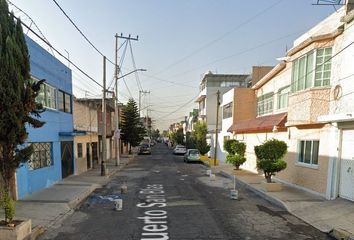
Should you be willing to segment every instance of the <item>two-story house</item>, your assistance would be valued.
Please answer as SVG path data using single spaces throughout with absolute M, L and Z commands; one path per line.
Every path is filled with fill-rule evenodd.
M 221 128 L 218 137 L 218 142 L 217 159 L 221 161 L 221 162 L 225 162 L 227 153 L 223 148 L 224 142 L 229 139 L 233 138 L 233 134 L 229 130 L 233 125 L 237 125 L 240 121 L 247 120 L 255 118 L 255 107 L 256 99 L 254 94 L 254 90 L 250 88 L 241 88 L 235 87 L 228 91 L 222 95 L 221 108 Z M 274 67 L 268 66 L 252 66 L 251 82 L 251 86 L 255 84 Z
M 233 133 L 235 139 L 246 143 L 246 156 L 247 160 L 241 167 L 253 172 L 257 172 L 256 163 L 256 157 L 254 151 L 254 146 L 262 144 L 266 139 L 275 138 L 286 139 L 286 130 L 285 125 L 287 114 L 288 92 L 289 94 L 291 76 L 290 65 L 285 62 L 281 62 L 273 68 L 259 80 L 254 83 L 249 92 L 243 96 L 239 93 L 235 95 L 236 102 L 234 111 L 239 113 L 234 118 L 234 122 L 228 131 Z M 248 115 L 248 118 L 239 118 L 244 115 Z M 239 95 L 239 101 L 237 101 L 237 95 Z
M 98 152 L 98 111 L 102 110 L 98 108 L 102 100 L 98 99 L 76 98 L 75 97 L 73 110 L 74 114 L 74 130 L 77 134 L 74 138 L 74 145 L 76 146 L 74 156 L 75 156 L 76 172 L 78 174 L 86 171 L 91 168 L 98 165 L 98 161 L 99 157 Z
M 25 37 L 29 52 L 30 58 L 31 75 L 34 80 L 44 79 L 47 81 L 43 85 L 37 101 L 42 103 L 46 110 L 41 116 L 41 120 L 46 124 L 40 129 L 28 128 L 27 130 L 29 134 L 27 143 L 33 146 L 34 152 L 28 162 L 20 166 L 16 172 L 16 182 L 15 191 L 18 199 L 24 198 L 25 196 L 50 186 L 56 182 L 74 173 L 75 168 L 73 158 L 73 126 L 72 103 L 72 81 L 71 70 L 31 39 L 29 37 Z
M 267 139 L 276 138 L 285 141 L 288 146 L 288 152 L 285 157 L 287 168 L 277 174 L 276 178 L 283 182 L 322 196 L 328 199 L 333 199 L 339 196 L 354 201 L 354 164 L 354 153 L 352 145 L 354 141 L 354 119 L 351 114 L 354 108 L 353 101 L 353 84 L 351 80 L 354 74 L 349 66 L 354 59 L 354 49 L 350 48 L 353 44 L 354 32 L 352 26 L 353 14 L 348 4 L 331 15 L 294 41 L 294 45 L 288 52 L 283 62 L 279 64 L 253 87 L 257 97 L 257 118 L 234 125 L 230 130 L 234 133 L 236 138 L 247 143 L 247 162 L 241 167 L 251 170 L 256 171 L 255 165 L 256 161 L 253 148 Z
M 223 94 L 232 89 L 236 87 L 239 88 L 247 88 L 249 84 L 250 80 L 250 75 L 244 74 L 236 75 L 238 74 L 214 74 L 210 71 L 203 75 L 200 85 L 200 92 L 196 100 L 198 104 L 199 108 L 198 121 L 206 121 L 209 134 L 208 142 L 211 146 L 211 149 L 209 153 L 212 157 L 214 155 L 215 143 L 215 136 L 217 107 L 219 112 L 218 116 L 219 120 L 218 125 L 218 129 L 221 129 L 221 118 L 222 114 L 220 110 L 220 104 L 218 107 L 217 94 L 219 90 L 219 104 L 222 100 L 221 98 Z

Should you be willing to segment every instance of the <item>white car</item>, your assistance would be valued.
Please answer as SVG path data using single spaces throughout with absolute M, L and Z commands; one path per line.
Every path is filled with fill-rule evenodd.
M 185 146 L 181 145 L 177 145 L 173 151 L 173 153 L 177 155 L 178 154 L 185 154 L 187 151 Z

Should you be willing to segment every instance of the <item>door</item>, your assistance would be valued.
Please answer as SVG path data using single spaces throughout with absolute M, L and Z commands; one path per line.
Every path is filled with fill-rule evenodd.
M 340 180 L 339 189 L 339 193 L 340 197 L 345 198 L 349 200 L 354 201 L 354 130 L 343 130 L 342 140 L 341 157 Z
M 87 169 L 90 169 L 91 167 L 91 156 L 90 147 L 90 143 L 86 143 L 86 151 L 87 165 Z
M 92 155 L 93 163 L 94 167 L 96 165 L 97 167 L 98 163 L 98 146 L 97 142 L 93 142 L 92 145 Z
M 73 174 L 73 142 L 71 141 L 62 141 L 61 144 L 61 153 L 62 171 L 62 178 L 65 178 Z

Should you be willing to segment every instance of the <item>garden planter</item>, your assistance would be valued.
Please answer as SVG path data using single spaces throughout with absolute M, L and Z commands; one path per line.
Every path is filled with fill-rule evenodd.
M 282 190 L 282 186 L 281 183 L 273 182 L 269 183 L 265 181 L 262 181 L 261 184 L 262 189 L 268 192 L 277 192 Z
M 29 219 L 27 220 L 20 220 L 15 222 L 19 222 L 18 224 L 13 227 L 1 226 L 0 227 L 0 239 L 3 240 L 22 240 L 26 238 L 27 236 L 31 234 L 31 220 Z

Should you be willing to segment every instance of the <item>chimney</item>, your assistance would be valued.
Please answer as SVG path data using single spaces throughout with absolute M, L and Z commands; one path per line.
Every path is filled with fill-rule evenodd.
M 346 0 L 346 14 L 347 14 L 353 10 L 354 8 L 354 0 Z

